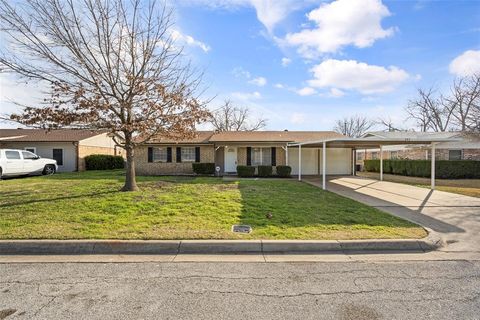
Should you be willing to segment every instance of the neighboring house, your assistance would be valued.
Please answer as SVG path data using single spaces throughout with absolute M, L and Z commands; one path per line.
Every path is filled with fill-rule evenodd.
M 28 129 L 0 129 L 0 148 L 6 148 L 28 150 L 42 157 L 56 159 L 58 166 L 58 171 L 62 172 L 81 171 L 85 170 L 85 163 L 84 159 L 87 155 L 96 154 L 122 155 L 123 149 L 116 147 L 111 137 L 104 131 L 78 130 L 56 130 Z
M 238 165 L 270 165 L 275 166 L 289 164 L 292 168 L 292 174 L 298 174 L 299 154 L 298 147 L 288 147 L 288 143 L 294 143 L 345 137 L 335 132 L 326 131 L 235 131 L 227 132 L 199 131 L 194 138 L 180 141 L 159 137 L 136 149 L 136 172 L 141 175 L 181 174 L 192 174 L 192 162 L 215 163 L 220 169 L 220 174 L 235 174 Z M 352 174 L 352 148 L 329 148 L 327 152 L 327 174 Z M 302 148 L 301 153 L 302 175 L 317 175 L 321 173 L 321 156 L 322 150 L 318 148 Z
M 364 135 L 363 138 L 374 137 L 389 139 L 405 139 L 405 141 L 425 138 L 442 139 L 457 139 L 457 141 L 440 142 L 436 144 L 435 160 L 480 160 L 480 134 L 476 133 L 448 132 L 401 132 L 370 132 Z M 431 159 L 431 150 L 430 146 L 424 145 L 410 145 L 389 146 L 383 146 L 383 159 L 397 159 L 426 160 Z M 363 160 L 380 159 L 380 149 L 367 149 L 365 150 L 357 149 L 356 152 L 357 165 L 363 166 Z

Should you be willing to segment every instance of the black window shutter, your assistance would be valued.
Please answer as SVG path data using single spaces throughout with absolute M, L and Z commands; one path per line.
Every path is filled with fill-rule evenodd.
M 182 162 L 181 157 L 181 147 L 177 147 L 176 150 L 176 162 L 178 163 Z
M 251 148 L 252 149 L 251 147 L 247 147 L 247 166 L 250 166 L 251 164 L 251 150 L 252 152 Z
M 148 147 L 148 162 L 153 162 L 153 149 L 152 147 Z
M 276 147 L 272 147 L 271 150 L 271 164 L 272 166 L 276 166 Z
M 167 147 L 167 161 L 168 163 L 172 162 L 172 149 L 171 147 Z
M 200 162 L 200 147 L 195 147 L 195 162 Z

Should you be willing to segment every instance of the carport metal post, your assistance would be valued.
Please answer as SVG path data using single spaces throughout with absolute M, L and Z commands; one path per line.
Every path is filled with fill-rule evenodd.
M 326 141 L 323 141 L 322 159 L 323 174 L 322 175 L 322 186 L 323 190 L 326 190 Z
M 355 149 L 352 148 L 352 176 L 355 176 L 355 172 L 356 158 Z
M 435 188 L 435 143 L 431 143 L 431 190 L 434 190 Z
M 383 181 L 383 147 L 384 146 L 380 145 L 380 181 Z
M 301 172 L 302 168 L 301 163 L 301 145 L 299 145 L 298 148 L 298 157 L 299 161 L 298 170 L 299 170 L 298 175 L 298 180 L 301 181 Z

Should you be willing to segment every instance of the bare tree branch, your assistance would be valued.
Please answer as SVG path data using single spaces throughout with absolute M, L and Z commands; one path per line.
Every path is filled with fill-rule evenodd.
M 267 120 L 263 118 L 255 119 L 250 118 L 250 111 L 248 107 L 240 107 L 234 106 L 230 100 L 226 100 L 222 106 L 211 114 L 210 123 L 214 126 L 215 130 L 220 132 L 225 131 L 254 131 L 262 129 L 267 126 Z
M 375 126 L 375 122 L 365 117 L 358 115 L 353 116 L 344 118 L 336 121 L 334 128 L 333 127 L 334 131 L 338 132 L 349 137 L 355 137 L 355 138 L 363 136 L 366 133 L 373 127 Z

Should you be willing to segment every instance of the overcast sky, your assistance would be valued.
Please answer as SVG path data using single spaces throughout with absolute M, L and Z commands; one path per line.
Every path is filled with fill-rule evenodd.
M 220 105 L 223 99 L 230 98 L 239 105 L 248 106 L 258 115 L 262 115 L 269 120 L 267 130 L 331 130 L 336 119 L 353 114 L 362 114 L 373 118 L 390 117 L 398 126 L 412 127 L 411 123 L 405 121 L 404 106 L 415 94 L 415 88 L 435 86 L 440 90 L 447 89 L 454 78 L 480 70 L 480 1 L 390 1 L 370 0 L 303 1 L 277 0 L 182 0 L 170 2 L 175 6 L 177 22 L 175 29 L 177 40 L 186 46 L 186 51 L 195 66 L 205 70 L 205 82 L 208 87 L 207 95 L 216 96 L 210 108 Z M 10 113 L 17 108 L 8 101 L 14 99 L 29 103 L 38 102 L 42 95 L 37 85 L 20 83 L 12 76 L 0 75 L 0 113 Z

